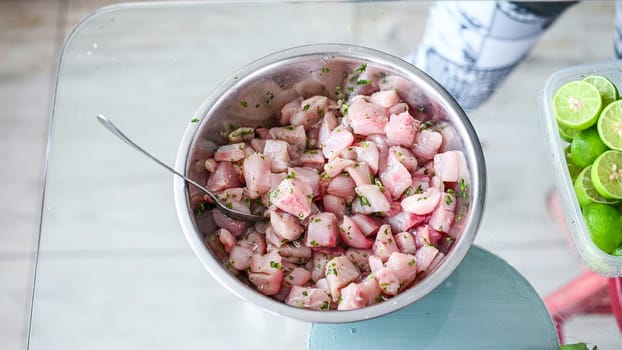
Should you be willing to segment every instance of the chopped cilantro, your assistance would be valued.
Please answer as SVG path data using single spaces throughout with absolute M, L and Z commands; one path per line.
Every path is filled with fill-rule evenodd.
M 279 263 L 274 261 L 270 261 L 270 265 L 272 268 L 279 269 L 279 270 L 283 269 L 283 266 Z
M 384 187 L 381 181 L 376 177 L 374 177 L 373 182 L 380 190 L 382 192 L 384 192 Z
M 355 70 L 360 73 L 361 73 L 365 71 L 367 66 L 368 65 L 364 63 Z
M 240 102 L 241 106 L 245 108 L 249 105 L 248 104 L 247 101 L 244 100 Z
M 324 67 L 321 69 L 322 73 L 327 73 L 331 70 L 329 68 L 325 67 Z
M 460 194 L 463 198 L 467 198 L 468 196 L 468 186 L 464 178 L 461 177 L 459 181 L 460 193 Z
M 371 205 L 367 198 L 363 196 L 360 196 L 359 198 L 361 206 L 371 206 Z
M 296 173 L 293 171 L 290 173 L 286 176 L 285 175 L 285 179 L 291 179 L 296 178 Z
M 306 297 L 307 295 L 308 297 L 308 293 L 305 289 L 303 292 L 302 290 L 302 295 Z
M 310 107 L 310 106 L 309 104 L 305 104 L 303 108 L 303 111 L 308 111 Z
M 425 111 L 425 107 L 421 106 L 418 108 L 419 113 L 420 112 L 423 113 Z
M 357 80 L 356 83 L 358 85 L 366 85 L 371 83 L 371 81 L 364 79 L 360 80 Z
M 328 310 L 329 308 L 329 303 L 328 301 L 324 301 L 321 307 L 322 310 Z
M 423 123 L 422 123 L 419 128 L 420 130 L 424 130 L 429 128 L 434 125 L 432 121 L 427 121 Z
M 349 108 L 348 104 L 344 102 L 344 103 L 341 104 L 340 111 L 342 115 L 344 115 L 348 113 Z
M 411 266 L 415 265 L 416 261 L 417 260 L 413 259 L 409 261 L 408 264 L 410 266 Z
M 423 190 L 421 185 L 420 183 L 415 191 L 415 194 L 419 194 L 423 193 Z
M 191 123 L 195 123 L 199 122 L 199 119 L 197 118 L 192 118 L 191 121 Z
M 377 303 L 379 303 L 385 300 L 384 299 L 382 296 L 382 295 L 379 294 L 375 299 L 376 304 Z
M 319 243 L 317 241 L 313 240 L 309 243 L 311 246 L 319 246 Z
M 330 176 L 325 172 L 324 172 L 321 177 L 321 178 L 325 180 L 330 178 Z
M 447 205 L 451 205 L 453 202 L 453 201 L 450 195 L 448 193 L 445 198 L 445 201 Z
M 273 192 L 272 196 L 275 198 L 278 197 L 280 193 L 280 189 L 278 188 Z

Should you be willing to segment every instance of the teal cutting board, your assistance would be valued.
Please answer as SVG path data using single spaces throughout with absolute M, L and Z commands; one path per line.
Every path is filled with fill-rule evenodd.
M 308 342 L 308 350 L 383 349 L 440 349 L 444 350 L 463 349 L 530 349 L 559 349 L 555 328 L 540 297 L 526 279 L 504 261 L 484 249 L 474 246 L 451 276 L 431 293 L 407 307 L 388 315 L 365 321 L 341 324 L 311 324 Z

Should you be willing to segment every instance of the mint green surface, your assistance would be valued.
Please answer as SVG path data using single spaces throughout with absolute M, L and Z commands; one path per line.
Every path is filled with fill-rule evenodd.
M 341 324 L 312 324 L 308 340 L 308 350 L 379 349 L 498 349 L 560 349 L 553 324 L 542 301 L 533 288 L 517 271 L 501 259 L 482 249 L 474 246 L 454 273 L 431 294 L 403 309 L 383 317 L 360 322 Z

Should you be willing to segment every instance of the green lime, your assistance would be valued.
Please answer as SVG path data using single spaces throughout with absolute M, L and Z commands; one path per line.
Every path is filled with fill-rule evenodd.
M 589 204 L 593 203 L 612 204 L 617 204 L 618 201 L 607 199 L 601 196 L 596 190 L 593 185 L 591 178 L 591 166 L 588 166 L 581 171 L 574 183 L 574 187 L 577 197 L 579 203 L 582 208 Z
M 596 158 L 604 152 L 608 150 L 608 148 L 602 141 L 596 128 L 594 127 L 580 131 L 573 139 L 571 145 L 571 154 L 573 163 L 583 168 L 593 163 Z
M 622 246 L 615 248 L 611 253 L 611 255 L 618 256 L 622 256 Z
M 581 130 L 586 129 L 596 123 L 600 111 L 602 107 L 602 102 L 598 89 L 588 83 L 581 81 L 572 81 L 561 86 L 557 91 L 553 99 L 553 105 L 558 123 L 563 125 L 569 128 Z
M 574 137 L 579 131 L 580 130 L 570 128 L 558 123 L 558 131 L 560 136 L 563 140 L 567 142 L 571 142 Z
M 570 145 L 568 145 L 564 150 L 565 158 L 566 160 L 569 173 L 572 180 L 574 184 L 574 182 L 579 174 L 581 172 L 582 168 L 573 163 L 571 155 Z
M 591 176 L 592 181 L 595 188 L 601 196 L 611 199 L 622 199 L 622 151 L 610 150 L 605 152 L 596 159 L 592 165 Z
M 600 249 L 608 253 L 610 253 L 622 243 L 622 218 L 618 212 L 614 207 L 604 204 L 594 203 L 588 205 L 583 209 L 583 213 L 588 230 L 593 241 Z
M 622 150 L 622 100 L 620 100 L 612 103 L 605 108 L 600 115 L 597 125 L 598 132 L 603 142 L 610 148 L 618 150 Z
M 620 97 L 617 89 L 614 83 L 604 76 L 596 75 L 584 77 L 583 81 L 587 82 L 597 88 L 600 94 L 603 108 Z

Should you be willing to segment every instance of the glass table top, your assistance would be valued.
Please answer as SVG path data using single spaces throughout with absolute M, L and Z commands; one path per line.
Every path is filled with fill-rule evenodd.
M 359 44 L 405 58 L 415 50 L 424 28 L 429 4 L 424 2 L 269 2 L 211 2 L 151 3 L 120 5 L 101 9 L 83 21 L 68 39 L 60 61 L 49 143 L 47 170 L 29 342 L 29 349 L 89 349 L 252 348 L 297 349 L 306 347 L 309 324 L 275 316 L 242 301 L 219 285 L 204 269 L 187 244 L 179 226 L 173 201 L 172 176 L 113 137 L 94 118 L 99 113 L 105 114 L 138 143 L 169 164 L 173 164 L 181 137 L 192 115 L 208 94 L 232 73 L 252 60 L 278 50 L 305 44 L 333 42 Z M 558 27 L 547 33 L 529 57 L 507 80 L 490 102 L 470 115 L 484 147 L 488 170 L 488 203 L 476 243 L 515 267 L 543 297 L 584 271 L 572 247 L 546 210 L 546 196 L 555 186 L 539 119 L 538 98 L 547 76 L 565 66 L 611 58 L 610 38 L 612 26 L 581 16 L 580 9 L 561 19 Z M 606 344 L 621 340 L 613 316 L 602 315 L 569 325 L 566 339 Z M 606 11 L 613 6 L 599 3 L 581 5 L 583 10 Z M 590 49 L 572 46 L 590 39 Z

